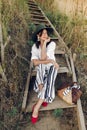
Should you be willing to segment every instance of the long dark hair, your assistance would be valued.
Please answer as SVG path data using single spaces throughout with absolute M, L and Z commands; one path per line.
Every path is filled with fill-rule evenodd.
M 36 43 L 35 43 L 37 48 L 39 49 L 40 43 L 41 42 L 37 40 Z M 42 35 L 44 29 L 39 32 L 40 36 Z M 46 44 L 46 47 L 50 44 L 51 40 Z M 47 33 L 49 36 L 48 30 Z

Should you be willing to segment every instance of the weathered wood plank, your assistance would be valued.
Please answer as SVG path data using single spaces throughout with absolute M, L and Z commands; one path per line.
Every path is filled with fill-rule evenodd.
M 80 98 L 77 102 L 77 112 L 78 122 L 79 130 L 86 130 L 85 122 L 84 117 L 84 116 L 81 104 L 81 101 Z M 72 70 L 72 75 L 73 73 L 72 77 L 73 75 L 72 79 L 73 77 L 73 82 L 77 82 L 77 80 L 75 70 L 73 59 L 71 54 L 70 53 L 70 58 Z
M 38 8 L 33 8 L 29 7 L 29 10 L 41 12 L 42 11 Z
M 30 72 L 28 73 L 27 82 L 25 88 L 25 90 L 23 100 L 22 107 L 22 111 L 25 111 L 26 104 L 27 100 L 28 90 L 30 79 L 31 73 Z
M 32 0 L 32 1 L 29 0 L 28 3 L 31 4 L 38 5 L 35 3 L 36 2 Z
M 2 78 L 4 82 L 7 82 L 7 79 L 3 69 L 4 59 L 4 50 L 3 37 L 2 31 L 1 18 L 1 12 L 0 15 L 0 47 L 1 51 L 0 49 L 1 53 L 0 51 L 1 57 L 0 69 L 0 73 L 2 76 Z
M 42 23 L 46 25 L 47 26 L 49 26 L 49 23 L 40 22 L 32 21 L 35 25 L 38 25 Z
M 86 130 L 85 122 L 82 108 L 81 104 L 81 100 L 79 99 L 77 103 L 77 114 L 79 127 L 79 130 Z
M 48 106 L 46 107 L 41 107 L 40 111 L 51 110 L 61 108 L 67 108 L 76 107 L 76 105 L 75 104 L 71 105 L 67 103 L 62 100 L 56 95 L 56 96 L 53 102 L 48 104 Z M 26 107 L 26 112 L 31 112 L 32 110 L 33 105 L 37 102 L 38 98 L 37 99 L 37 95 L 33 90 L 31 93 L 30 91 L 30 96 L 27 108 Z
M 32 16 L 35 15 L 42 15 L 42 13 L 40 12 L 30 11 L 30 12 Z
M 33 17 L 34 18 L 38 18 L 42 19 L 46 17 L 43 16 L 38 14 L 30 14 L 31 18 Z
M 66 60 L 70 73 L 72 73 L 71 67 L 70 64 L 68 57 L 68 55 L 66 53 L 65 56 Z
M 31 18 L 32 21 L 35 21 L 48 23 L 49 22 L 45 19 L 41 19 L 35 18 Z
M 25 88 L 23 100 L 22 107 L 22 112 L 25 111 L 27 100 L 28 92 L 30 81 L 32 68 L 32 61 L 30 64 L 30 68 L 28 74 L 27 80 Z
M 29 7 L 34 8 L 38 7 L 39 6 L 33 3 L 30 3 L 28 2 Z
M 65 52 L 61 50 L 57 50 L 56 48 L 55 52 L 56 56 L 58 54 L 65 54 Z

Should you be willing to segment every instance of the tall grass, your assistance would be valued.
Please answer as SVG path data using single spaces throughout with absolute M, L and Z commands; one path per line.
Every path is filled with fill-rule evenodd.
M 46 2 L 39 0 L 35 0 L 38 2 L 45 13 L 55 27 L 56 29 L 62 37 L 66 43 L 68 47 L 69 47 L 73 50 L 72 51 L 77 53 L 81 56 L 79 57 L 84 57 L 84 55 L 85 51 L 87 55 L 86 49 L 87 51 L 87 40 L 84 30 L 84 25 L 85 27 L 87 22 L 85 22 L 83 14 L 81 15 L 83 16 L 79 16 L 77 12 L 76 14 L 73 18 L 72 16 L 71 18 L 66 15 L 67 14 L 62 13 L 57 9 L 53 6 L 53 2 L 55 1 L 49 0 L 51 1 L 46 1 Z M 50 5 L 52 6 L 49 6 Z
M 10 30 L 11 32 L 10 28 L 10 24 L 12 20 L 17 16 L 15 15 L 20 15 L 18 16 L 22 18 L 22 23 L 24 23 L 27 27 L 26 23 L 27 25 L 27 21 L 29 17 L 28 5 L 25 3 L 28 1 L 24 0 L 1 0 L 1 18 L 3 30 L 4 41 L 5 41 L 9 32 Z M 15 25 L 15 20 L 13 24 Z
M 18 122 L 17 122 L 19 118 L 19 112 L 18 114 L 19 110 L 20 112 L 22 100 L 24 88 L 28 70 L 29 68 L 28 69 L 29 64 L 27 64 L 28 61 L 26 57 L 30 58 L 29 57 L 29 46 L 26 44 L 28 40 L 29 19 L 30 20 L 28 7 L 27 0 L 0 0 L 0 15 L 1 13 L 0 22 L 2 23 L 3 39 L 3 43 L 5 43 L 9 34 L 11 37 L 10 42 L 6 45 L 5 50 L 5 73 L 8 81 L 6 85 L 5 84 L 1 82 L 1 76 L 0 79 L 0 85 L 1 98 L 0 106 L 1 106 L 3 106 L 3 110 L 2 107 L 1 107 L 0 114 L 0 128 L 3 129 L 17 129 L 15 128 L 14 128 Z

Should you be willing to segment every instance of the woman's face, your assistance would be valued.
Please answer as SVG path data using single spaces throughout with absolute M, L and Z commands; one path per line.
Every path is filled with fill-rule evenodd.
M 45 29 L 41 32 L 40 32 L 38 36 L 39 36 L 40 40 L 41 42 L 41 40 L 44 41 L 48 38 L 48 34 L 46 29 Z

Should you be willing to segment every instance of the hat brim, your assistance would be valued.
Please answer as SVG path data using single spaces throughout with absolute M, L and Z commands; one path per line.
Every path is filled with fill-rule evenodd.
M 49 27 L 45 27 L 41 29 L 40 30 L 35 32 L 34 34 L 33 32 L 32 39 L 35 43 L 37 40 L 37 34 L 43 30 L 46 29 L 48 33 L 52 33 L 53 32 L 53 28 Z

